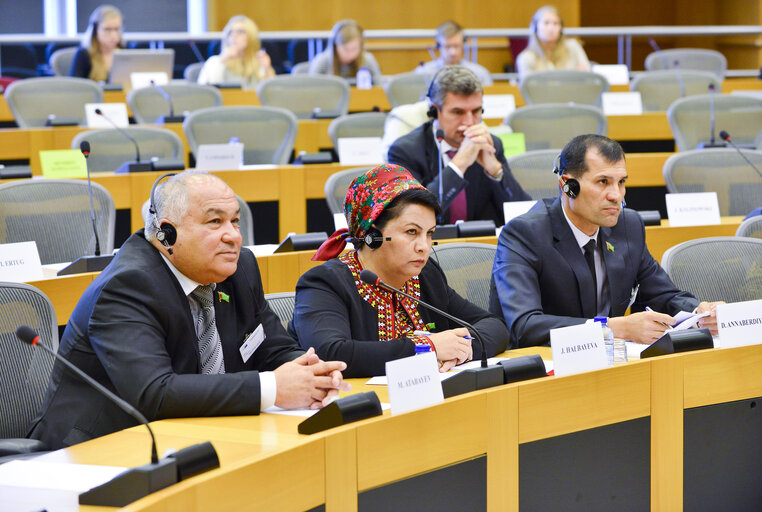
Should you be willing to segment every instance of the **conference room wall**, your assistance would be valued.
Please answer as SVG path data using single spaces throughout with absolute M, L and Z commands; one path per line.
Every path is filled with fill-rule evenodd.
M 16 0 L 0 0 L 0 34 L 22 33 L 41 33 L 44 31 L 43 22 L 43 1 L 32 1 L 24 2 Z

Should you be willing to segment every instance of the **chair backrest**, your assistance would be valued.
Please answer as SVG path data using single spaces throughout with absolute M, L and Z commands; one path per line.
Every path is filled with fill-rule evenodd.
M 51 54 L 49 60 L 49 64 L 55 76 L 69 76 L 69 74 L 74 57 L 79 47 L 74 46 L 74 47 L 61 48 Z
M 135 145 L 116 129 L 98 129 L 80 132 L 72 138 L 71 149 L 79 149 L 81 141 L 86 140 L 90 143 L 91 151 L 87 164 L 91 172 L 109 172 L 114 171 L 125 162 L 134 161 L 136 157 Z M 177 160 L 184 160 L 184 147 L 181 139 L 172 131 L 157 127 L 130 126 L 121 129 L 137 142 L 140 153 L 141 161 L 149 161 L 153 158 Z
M 515 132 L 524 133 L 527 151 L 556 148 L 561 148 L 576 135 L 591 133 L 607 135 L 607 119 L 600 108 L 589 105 L 585 105 L 562 103 L 547 103 L 549 104 L 528 105 L 515 110 L 506 117 L 505 122 Z
M 762 215 L 756 215 L 745 220 L 740 224 L 734 236 L 743 237 L 757 238 L 762 239 Z
M 496 251 L 496 245 L 475 243 L 448 243 L 434 247 L 430 257 L 437 261 L 444 272 L 449 286 L 462 297 L 485 310 L 489 310 L 490 281 L 492 274 L 492 269 Z
M 747 215 L 754 207 L 759 207 L 762 196 L 762 179 L 733 148 L 709 149 L 682 151 L 669 157 L 663 166 L 663 174 L 667 190 L 672 193 L 717 192 L 720 214 L 724 216 Z M 745 156 L 759 168 L 762 164 L 762 151 L 741 150 Z
M 286 330 L 293 317 L 295 300 L 295 292 L 283 292 L 281 293 L 277 293 L 265 294 L 265 298 L 269 306 L 280 320 Z
M 415 103 L 423 99 L 428 89 L 429 85 L 430 77 L 423 73 L 408 72 L 400 74 L 390 77 L 388 81 L 384 84 L 384 90 L 389 101 L 392 107 L 396 107 L 402 105 Z
M 263 106 L 279 107 L 289 110 L 299 119 L 311 119 L 316 108 L 326 114 L 337 116 L 348 114 L 350 89 L 347 81 L 339 77 L 327 75 L 300 75 L 281 75 L 261 81 L 257 86 L 257 94 Z
M 345 199 L 349 186 L 356 177 L 372 168 L 373 167 L 359 167 L 337 172 L 333 174 L 326 180 L 324 188 L 326 200 L 329 209 L 332 214 L 340 213 L 344 213 L 344 207 Z
M 290 72 L 293 75 L 304 75 L 309 73 L 310 63 L 309 61 L 303 61 L 305 62 L 300 62 L 293 65 Z
M 701 300 L 733 302 L 762 299 L 762 240 L 754 238 L 732 237 L 711 237 L 687 241 L 670 248 L 662 255 L 661 265 L 678 288 L 688 291 Z
M 659 51 L 648 54 L 645 60 L 645 70 L 652 71 L 677 68 L 683 70 L 693 70 L 708 71 L 713 73 L 721 79 L 723 78 L 727 69 L 727 60 L 723 54 L 714 50 L 685 48 L 683 49 L 672 49 Z
M 9 107 L 19 127 L 24 128 L 45 126 L 48 119 L 51 115 L 59 119 L 63 118 L 76 120 L 80 124 L 84 124 L 86 116 L 84 107 L 86 103 L 99 103 L 103 101 L 103 92 L 96 82 L 88 79 L 67 77 L 40 77 L 21 80 L 11 83 L 4 93 Z
M 204 65 L 204 62 L 195 62 L 186 66 L 183 72 L 183 77 L 187 82 L 194 83 L 198 83 L 198 77 Z
M 667 115 L 670 127 L 673 133 L 678 151 L 683 151 L 696 148 L 701 143 L 707 143 L 710 139 L 710 101 L 714 101 L 715 125 L 717 131 L 724 130 L 731 134 L 735 143 L 739 145 L 754 145 L 758 136 L 762 130 L 762 99 L 748 96 L 731 94 L 702 94 L 678 99 L 671 104 L 667 111 Z M 715 132 L 716 142 L 721 142 Z
M 296 117 L 289 110 L 273 107 L 232 106 L 230 107 L 214 107 L 195 111 L 186 117 L 183 126 L 191 151 L 196 155 L 200 144 L 215 144 L 228 143 L 232 137 L 237 137 L 244 145 L 244 163 L 248 165 L 259 164 L 283 165 L 288 163 L 294 146 L 298 124 Z
M 95 239 L 93 234 L 87 180 L 28 179 L 15 181 L 0 185 L 0 243 L 35 241 L 42 264 L 68 262 L 84 255 L 94 255 Z M 97 230 L 102 254 L 113 253 L 115 226 L 115 204 L 107 189 L 96 183 L 92 183 L 93 205 L 95 212 Z
M 604 76 L 590 71 L 568 70 L 551 70 L 532 73 L 521 80 L 520 88 L 521 92 L 526 104 L 549 103 L 562 103 L 571 102 L 592 105 L 601 106 L 602 93 L 610 91 L 610 85 Z
M 555 159 L 560 153 L 561 149 L 546 149 L 542 150 L 531 151 L 509 158 L 508 163 L 512 173 L 523 189 L 535 200 L 558 196 L 558 176 L 552 172 Z
M 368 112 L 343 115 L 333 120 L 329 125 L 328 132 L 333 144 L 333 148 L 338 148 L 338 138 L 365 137 L 383 137 L 386 118 L 388 114 L 379 112 Z
M 173 83 L 162 86 L 163 90 L 169 95 L 175 116 L 188 112 L 192 112 L 203 108 L 218 107 L 223 104 L 222 94 L 216 87 L 209 85 L 202 85 L 194 83 Z M 127 96 L 127 101 L 137 122 L 141 124 L 154 124 L 161 115 L 170 115 L 170 105 L 166 98 L 154 87 L 150 86 L 131 90 Z
M 722 81 L 716 74 L 707 71 L 687 70 L 662 70 L 660 71 L 649 71 L 638 74 L 630 83 L 630 89 L 641 93 L 643 107 L 644 111 L 666 111 L 672 102 L 682 97 L 704 94 L 708 93 L 710 85 L 713 85 L 716 93 L 721 93 Z
M 30 424 L 40 410 L 47 389 L 54 360 L 52 356 L 42 350 L 22 342 L 16 337 L 15 330 L 21 325 L 28 325 L 40 335 L 40 343 L 57 352 L 59 342 L 56 314 L 52 303 L 40 290 L 27 284 L 2 282 L 0 286 L 0 412 L 0 438 L 21 438 L 26 436 Z

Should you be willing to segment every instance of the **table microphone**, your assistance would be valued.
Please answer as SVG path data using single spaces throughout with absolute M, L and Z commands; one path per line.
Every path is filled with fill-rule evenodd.
M 135 148 L 136 158 L 136 162 L 125 162 L 115 171 L 119 174 L 130 172 L 148 172 L 153 170 L 152 164 L 150 162 L 146 163 L 141 163 L 139 146 L 136 140 L 120 127 L 99 108 L 95 108 L 95 113 L 102 117 L 127 139 L 131 141 Z
M 709 143 L 700 143 L 696 149 L 721 148 L 726 147 L 726 144 L 715 142 L 715 130 L 716 126 L 715 115 L 715 104 L 714 100 L 715 92 L 715 87 L 713 83 L 708 84 L 709 104 L 710 130 Z
M 174 106 L 170 95 L 157 83 L 152 79 L 149 84 L 167 101 L 169 108 L 169 115 L 162 115 L 157 118 L 156 124 L 162 125 L 168 123 L 182 123 L 185 117 L 182 115 L 176 116 L 174 113 Z
M 758 168 L 747 158 L 736 144 L 732 140 L 728 132 L 722 129 L 719 133 L 720 138 L 731 145 L 738 153 L 755 171 L 761 178 L 762 174 Z
M 438 186 L 438 197 L 440 206 L 444 211 L 443 202 L 443 158 L 442 143 L 444 139 L 444 133 L 442 129 L 437 129 L 436 133 L 436 137 L 438 153 L 438 177 L 439 181 Z M 440 224 L 444 223 L 443 212 L 440 216 Z
M 90 206 L 90 210 L 93 232 L 95 239 L 95 256 L 100 256 L 100 245 L 97 230 L 95 213 L 93 201 L 92 186 L 89 165 L 87 164 L 87 160 L 90 154 L 90 144 L 87 140 L 83 140 L 80 144 L 80 149 L 86 161 L 86 165 L 88 189 L 88 193 Z

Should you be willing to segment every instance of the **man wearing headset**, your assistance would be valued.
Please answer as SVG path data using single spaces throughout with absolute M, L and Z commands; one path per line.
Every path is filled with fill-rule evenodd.
M 150 421 L 176 417 L 256 414 L 273 404 L 284 408 L 321 407 L 345 387 L 340 372 L 347 366 L 342 362 L 321 362 L 311 349 L 305 353 L 287 333 L 264 299 L 258 266 L 251 251 L 241 250 L 240 213 L 236 195 L 221 179 L 203 172 L 189 171 L 173 176 L 151 193 L 151 210 L 144 213 L 145 228 L 130 236 L 107 268 L 89 285 L 72 314 L 61 341 L 58 352 L 135 407 Z M 35 420 L 29 436 L 42 440 L 52 449 L 70 445 L 135 425 L 136 421 L 56 362 L 41 415 Z
M 460 220 L 492 220 L 498 225 L 503 224 L 503 202 L 531 199 L 510 172 L 500 140 L 489 133 L 486 126 L 481 122 L 483 88 L 477 77 L 469 70 L 461 66 L 446 66 L 433 77 L 427 96 L 431 104 L 429 115 L 432 119 L 394 142 L 389 150 L 388 161 L 408 169 L 415 178 L 440 199 L 445 223 Z M 439 173 L 440 163 L 442 167 L 441 196 Z M 441 140 L 436 135 L 440 130 Z
M 555 165 L 561 191 L 558 198 L 539 201 L 529 212 L 514 219 L 504 227 L 500 235 L 493 270 L 494 287 L 491 296 L 491 312 L 503 315 L 509 328 L 512 348 L 550 343 L 549 329 L 584 323 L 596 316 L 609 316 L 608 323 L 616 337 L 649 344 L 660 337 L 667 327 L 675 324 L 672 316 L 681 311 L 711 312 L 699 323 L 716 333 L 715 303 L 701 302 L 687 292 L 678 290 L 647 249 L 643 222 L 636 212 L 623 208 L 627 172 L 624 152 L 617 142 L 600 135 L 582 135 L 574 138 L 563 149 Z M 632 314 L 623 316 L 631 305 Z
M 443 67 L 451 65 L 460 65 L 465 67 L 472 71 L 478 78 L 483 85 L 492 85 L 493 81 L 490 72 L 482 66 L 474 62 L 464 59 L 464 49 L 465 39 L 462 27 L 454 21 L 445 21 L 437 28 L 436 35 L 436 46 L 439 53 L 439 58 L 420 65 L 414 71 L 432 76 Z

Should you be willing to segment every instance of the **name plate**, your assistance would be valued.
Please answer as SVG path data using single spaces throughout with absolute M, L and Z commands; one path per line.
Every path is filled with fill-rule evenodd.
M 378 165 L 385 161 L 383 153 L 382 137 L 351 137 L 349 138 L 339 138 L 337 142 L 338 147 L 337 149 L 340 163 L 343 165 Z
M 35 241 L 4 244 L 0 244 L 0 281 L 17 282 L 23 282 L 43 279 L 43 273 L 41 263 Z
M 537 202 L 537 199 L 532 201 L 512 201 L 503 203 L 504 215 L 504 223 L 506 224 L 514 218 L 519 216 L 529 211 Z
M 555 376 L 563 376 L 606 368 L 608 365 L 602 331 L 601 324 L 597 323 L 584 324 L 550 330 L 551 345 L 554 368 Z
M 85 103 L 86 120 L 88 128 L 107 128 L 112 129 L 113 125 L 108 121 L 111 120 L 117 126 L 121 128 L 129 127 L 129 120 L 126 103 Z M 103 115 L 98 115 L 94 110 L 100 109 Z
M 602 108 L 605 115 L 641 115 L 643 112 L 641 92 L 604 92 L 602 95 Z
M 714 346 L 725 348 L 758 344 L 762 343 L 762 300 L 755 300 L 742 302 L 718 305 L 716 309 L 719 339 Z
M 716 225 L 721 223 L 718 200 L 716 192 L 707 192 L 703 193 L 688 193 L 666 194 L 665 196 L 668 218 L 671 226 L 686 226 L 709 225 Z
M 130 75 L 131 88 L 134 89 L 151 86 L 152 84 L 164 85 L 168 84 L 169 78 L 165 72 L 132 72 Z
M 505 157 L 509 158 L 526 152 L 526 148 L 525 135 L 522 133 L 506 133 L 496 135 L 501 141 L 503 145 L 503 152 Z
M 205 171 L 228 170 L 233 170 L 240 169 L 243 164 L 243 158 L 244 144 L 239 142 L 223 144 L 203 144 L 199 145 L 196 161 L 196 169 Z
M 482 106 L 484 110 L 482 117 L 485 119 L 504 119 L 511 113 L 516 110 L 515 96 L 511 94 L 490 94 L 482 96 Z
M 441 403 L 444 399 L 435 352 L 429 352 L 392 361 L 386 363 L 386 371 L 389 397 L 392 415 L 399 414 Z
M 39 153 L 42 173 L 45 178 L 56 179 L 79 178 L 83 178 L 87 176 L 86 159 L 79 149 L 63 149 L 61 150 L 41 150 Z
M 629 85 L 629 70 L 625 64 L 616 64 L 606 65 L 596 64 L 591 67 L 592 72 L 602 75 L 606 78 L 610 85 Z

